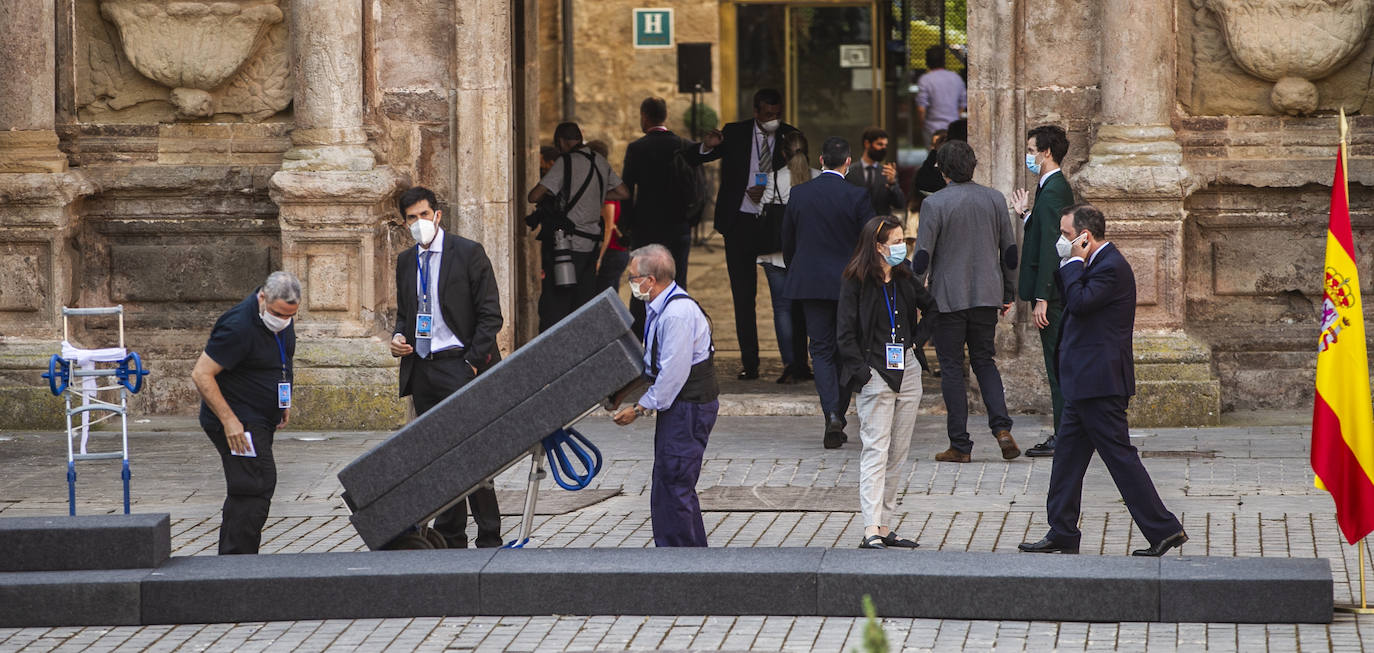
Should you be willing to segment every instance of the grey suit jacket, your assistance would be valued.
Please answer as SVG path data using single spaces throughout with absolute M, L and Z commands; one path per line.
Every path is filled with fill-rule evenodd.
M 992 307 L 1011 302 L 1014 298 L 1017 248 L 1005 199 L 1001 192 L 971 182 L 951 183 L 925 200 L 921 208 L 913 266 L 918 275 L 926 274 L 930 280 L 930 288 L 940 312 L 952 312 L 978 307 Z

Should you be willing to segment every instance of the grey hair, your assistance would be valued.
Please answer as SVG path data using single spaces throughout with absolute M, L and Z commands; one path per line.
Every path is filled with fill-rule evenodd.
M 268 276 L 262 287 L 262 292 L 266 302 L 281 300 L 289 304 L 300 304 L 302 292 L 302 285 L 298 278 L 289 272 L 283 271 L 275 271 Z
M 674 258 L 667 248 L 659 244 L 650 244 L 634 250 L 630 253 L 633 260 L 637 261 L 636 268 L 637 273 L 641 275 L 651 275 L 658 281 L 669 281 L 675 279 L 676 273 Z

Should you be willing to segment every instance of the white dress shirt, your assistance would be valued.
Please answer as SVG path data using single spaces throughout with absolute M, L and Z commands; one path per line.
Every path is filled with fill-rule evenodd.
M 431 354 L 444 350 L 465 346 L 445 322 L 440 304 L 439 287 L 439 273 L 443 256 L 444 229 L 439 228 L 436 235 L 429 248 L 417 247 L 417 272 L 416 277 L 417 307 L 420 307 L 421 286 L 418 266 L 425 251 L 431 252 L 427 266 L 427 273 L 429 285 L 430 309 L 433 317 L 431 345 Z

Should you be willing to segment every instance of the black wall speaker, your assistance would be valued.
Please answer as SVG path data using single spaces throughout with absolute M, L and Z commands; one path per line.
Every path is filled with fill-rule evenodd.
M 711 55 L 711 43 L 678 43 L 677 50 L 678 84 L 680 93 L 690 93 L 694 90 L 705 92 L 712 92 Z M 696 84 L 700 84 L 700 89 L 696 88 Z

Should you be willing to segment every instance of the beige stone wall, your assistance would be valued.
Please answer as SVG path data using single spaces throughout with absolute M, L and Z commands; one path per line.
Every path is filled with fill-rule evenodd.
M 668 127 L 683 136 L 690 135 L 681 119 L 690 104 L 690 95 L 677 93 L 677 68 L 676 47 L 656 49 L 633 48 L 633 8 L 671 7 L 674 11 L 674 42 L 711 42 L 712 48 L 714 92 L 703 95 L 703 101 L 719 113 L 720 47 L 719 21 L 720 3 L 716 0 L 574 0 L 574 58 L 576 117 L 587 140 L 604 140 L 610 147 L 612 164 L 619 170 L 626 144 L 640 137 L 638 104 L 651 94 L 665 98 L 668 104 Z M 561 107 L 561 86 L 554 66 L 545 84 L 541 108 Z M 541 117 L 540 143 L 551 143 L 552 130 L 562 116 L 548 113 Z M 541 41 L 541 61 L 560 58 L 561 39 Z M 541 0 L 541 18 L 558 18 L 559 0 Z M 558 25 L 541 26 L 541 37 L 559 39 Z

